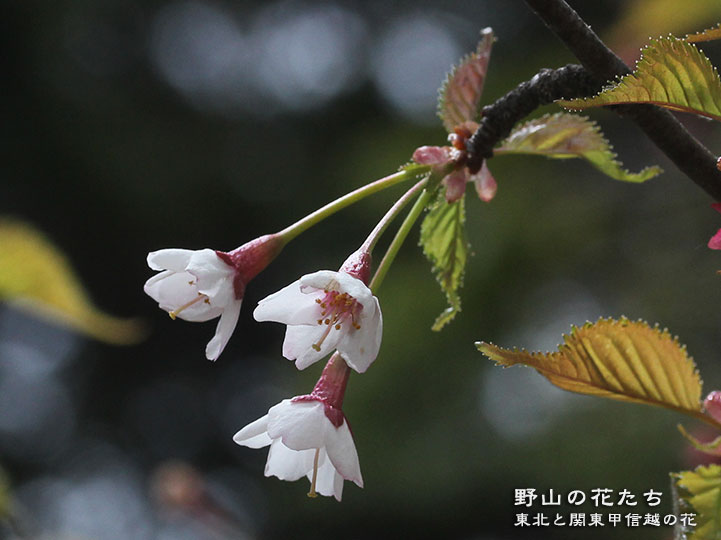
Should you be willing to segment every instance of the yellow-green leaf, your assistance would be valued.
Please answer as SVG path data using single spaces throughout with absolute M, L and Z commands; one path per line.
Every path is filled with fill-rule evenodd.
M 719 436 L 707 443 L 703 443 L 691 434 L 679 423 L 677 427 L 683 436 L 699 451 L 710 455 L 719 456 L 721 455 L 721 436 Z
M 684 537 L 690 540 L 717 540 L 721 538 L 721 466 L 715 465 L 699 466 L 693 471 L 685 471 L 678 473 L 673 473 L 672 477 L 682 502 L 681 506 L 684 511 L 688 510 L 696 513 L 695 520 L 696 526 L 690 529 L 684 529 L 684 533 L 689 533 Z
M 557 159 L 578 158 L 585 159 L 602 172 L 614 179 L 631 182 L 643 182 L 661 173 L 661 168 L 657 166 L 647 167 L 637 173 L 632 173 L 624 169 L 621 163 L 616 160 L 616 155 L 596 124 L 587 117 L 566 113 L 556 113 L 528 121 L 516 127 L 494 152 L 495 155 L 512 154 L 535 154 Z
M 460 64 L 449 73 L 439 92 L 438 114 L 442 121 L 444 126 L 449 133 L 456 127 L 468 121 L 474 121 L 478 119 L 479 105 L 487 70 L 494 37 L 491 29 L 487 28 L 481 31 L 481 39 L 475 52 L 470 54 L 461 60 Z
M 444 197 L 441 193 L 439 198 L 433 205 L 422 223 L 420 241 L 424 253 L 432 264 L 435 276 L 446 296 L 449 306 L 445 311 L 441 313 L 432 326 L 433 330 L 438 331 L 455 317 L 461 308 L 460 296 L 458 291 L 462 285 L 464 271 L 468 255 L 468 244 L 465 232 L 465 220 L 464 197 L 453 203 L 447 203 Z
M 595 323 L 588 323 L 579 328 L 572 327 L 571 335 L 564 335 L 564 342 L 555 353 L 530 353 L 524 350 L 508 350 L 483 342 L 476 343 L 481 352 L 501 365 L 525 364 L 535 369 L 552 383 L 560 388 L 578 393 L 669 408 L 708 421 L 701 411 L 701 380 L 692 359 L 688 355 L 685 348 L 668 331 L 650 327 L 647 323 L 623 318 L 618 321 L 611 319 L 601 319 Z
M 638 38 L 644 41 L 651 35 L 666 35 L 671 34 L 678 35 L 714 22 L 718 21 L 719 7 L 718 0 L 694 0 L 683 3 L 683 8 L 679 10 L 679 0 L 624 0 L 618 7 L 613 23 L 603 34 L 604 41 L 610 45 L 613 50 L 621 51 L 620 56 L 624 56 L 623 51 L 631 52 L 628 47 L 635 47 Z
M 92 303 L 65 257 L 43 234 L 26 224 L 8 219 L 0 221 L 0 301 L 5 301 L 56 322 L 66 325 L 100 340 L 115 344 L 126 344 L 138 341 L 143 336 L 138 321 L 113 317 L 97 309 Z
M 581 109 L 598 106 L 645 103 L 657 105 L 678 111 L 694 113 L 721 120 L 721 81 L 716 70 L 705 55 L 692 44 L 680 39 L 669 37 L 651 41 L 644 50 L 634 72 L 624 77 L 616 84 L 608 87 L 595 97 L 570 100 L 560 100 L 558 104 L 571 109 Z
M 700 42 L 721 39 L 721 22 L 716 27 L 710 28 L 703 31 L 694 34 L 690 34 L 686 36 L 685 40 L 689 42 Z

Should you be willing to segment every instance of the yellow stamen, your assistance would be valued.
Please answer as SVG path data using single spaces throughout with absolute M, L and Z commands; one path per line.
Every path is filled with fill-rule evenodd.
M 316 498 L 317 494 L 315 490 L 316 488 L 317 477 L 319 456 L 320 448 L 317 447 L 314 460 L 312 480 L 310 490 L 307 495 L 308 497 L 312 498 Z
M 193 305 L 199 301 L 204 299 L 206 303 L 210 303 L 208 297 L 198 292 L 198 296 L 194 299 L 188 302 L 182 306 L 174 310 L 169 312 L 169 315 L 171 319 L 175 320 L 178 314 L 189 307 Z
M 321 346 L 329 334 L 332 327 L 332 326 L 329 325 L 329 321 L 326 321 L 326 328 L 323 334 L 317 343 L 312 344 L 312 348 L 317 351 L 320 352 L 321 348 Z

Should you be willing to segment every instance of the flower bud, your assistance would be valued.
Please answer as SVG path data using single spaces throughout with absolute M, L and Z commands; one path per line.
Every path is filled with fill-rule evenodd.
M 707 414 L 712 418 L 721 424 L 721 391 L 714 390 L 705 398 L 704 403 L 704 407 Z

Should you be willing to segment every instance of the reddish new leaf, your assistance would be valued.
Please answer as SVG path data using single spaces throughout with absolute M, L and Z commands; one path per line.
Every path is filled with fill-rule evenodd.
M 482 37 L 475 52 L 462 59 L 460 64 L 449 74 L 440 91 L 438 113 L 448 133 L 452 133 L 455 127 L 460 125 L 467 121 L 477 121 L 479 105 L 488 66 L 494 36 L 490 27 L 481 31 Z

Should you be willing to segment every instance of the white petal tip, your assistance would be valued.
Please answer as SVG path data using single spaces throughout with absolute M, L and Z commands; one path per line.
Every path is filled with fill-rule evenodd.
M 211 361 L 216 361 L 220 355 L 221 350 L 219 350 L 218 344 L 214 343 L 215 337 L 206 347 L 206 358 Z
M 318 359 L 313 359 L 309 360 L 297 359 L 299 360 L 291 359 L 295 361 L 295 365 L 297 369 L 301 371 L 306 369 L 308 367 L 318 361 L 316 360 Z

